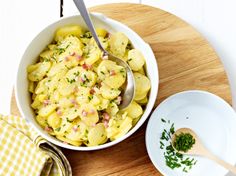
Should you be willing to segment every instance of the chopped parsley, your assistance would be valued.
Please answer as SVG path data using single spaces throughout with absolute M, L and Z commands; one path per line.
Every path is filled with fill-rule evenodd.
M 162 118 L 161 117 L 161 121 L 164 123 L 166 123 L 166 120 Z
M 44 62 L 50 62 L 50 58 L 44 57 L 42 58 Z
M 79 76 L 80 74 L 80 72 L 79 71 L 72 73 L 76 76 Z
M 68 123 L 72 123 L 73 121 L 68 119 L 67 117 L 66 119 Z
M 65 52 L 65 48 L 57 48 L 57 51 L 59 55 Z
M 125 73 L 125 71 L 122 67 L 122 69 L 120 69 L 120 73 Z
M 132 58 L 130 58 L 129 57 L 128 62 L 132 61 Z
M 132 48 L 132 47 L 131 43 L 128 43 L 126 47 L 126 49 L 131 50 Z
M 88 98 L 90 102 L 93 98 L 93 95 L 89 95 Z
M 191 149 L 194 144 L 195 144 L 195 140 L 193 136 L 189 133 L 182 133 L 178 135 L 175 135 L 175 140 L 173 144 L 177 151 L 181 151 L 186 152 Z
M 67 82 L 71 84 L 75 82 L 75 79 L 72 79 L 66 78 Z
M 61 130 L 61 127 L 59 127 L 54 130 L 58 132 Z

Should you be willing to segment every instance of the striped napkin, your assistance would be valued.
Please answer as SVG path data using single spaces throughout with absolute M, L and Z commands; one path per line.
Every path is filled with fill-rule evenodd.
M 72 172 L 71 167 L 68 161 L 61 151 L 55 146 L 50 143 L 44 139 L 38 134 L 33 129 L 30 125 L 26 123 L 25 119 L 15 116 L 11 115 L 7 116 L 0 115 L 0 175 L 3 176 L 72 176 Z

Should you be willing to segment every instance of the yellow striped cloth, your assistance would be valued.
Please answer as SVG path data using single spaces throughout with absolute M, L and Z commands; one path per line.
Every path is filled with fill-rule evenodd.
M 22 118 L 15 116 L 11 115 L 7 116 L 0 115 L 0 176 L 72 176 L 72 172 L 71 167 L 68 161 L 61 151 L 58 148 L 47 141 L 34 131 L 34 129 Z

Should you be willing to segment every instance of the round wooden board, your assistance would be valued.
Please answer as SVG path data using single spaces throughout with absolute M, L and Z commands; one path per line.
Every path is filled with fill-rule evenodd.
M 162 10 L 148 6 L 142 5 L 121 3 L 123 4 L 109 4 L 91 8 L 90 10 L 94 12 L 99 12 L 104 14 L 127 25 L 139 34 L 146 42 L 150 44 L 155 54 L 159 68 L 160 82 L 158 96 L 155 107 L 162 101 L 169 96 L 175 93 L 186 90 L 195 89 L 205 90 L 220 96 L 231 104 L 231 96 L 228 81 L 223 66 L 215 52 L 205 39 L 193 28 L 188 24 L 175 16 Z M 161 175 L 152 164 L 147 154 L 145 146 L 145 136 L 146 122 L 133 136 L 113 147 L 99 151 L 87 152 L 83 152 L 63 150 L 72 165 L 73 171 L 73 175 L 88 176 L 96 175 L 103 176 L 107 175 L 112 176 L 131 175 L 147 175 L 149 176 L 154 175 L 159 176 Z M 19 115 L 14 96 L 12 97 L 11 113 Z

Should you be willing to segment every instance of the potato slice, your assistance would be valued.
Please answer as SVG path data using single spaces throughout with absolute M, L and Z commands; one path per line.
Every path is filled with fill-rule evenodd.
M 48 125 L 52 127 L 54 129 L 58 128 L 61 124 L 61 118 L 56 114 L 58 113 L 54 112 L 50 115 L 49 116 L 47 120 L 48 124 Z
M 47 73 L 51 66 L 51 63 L 49 62 L 42 62 L 38 63 L 33 66 L 29 66 L 27 70 L 28 72 L 28 79 L 31 81 L 38 81 L 42 80 Z
M 99 78 L 107 85 L 112 88 L 117 88 L 121 87 L 124 83 L 126 79 L 126 72 L 124 68 L 124 67 L 116 65 L 116 63 L 112 61 L 108 60 L 103 60 L 99 65 L 97 70 Z
M 34 93 L 35 87 L 35 82 L 31 81 L 29 81 L 28 91 L 31 93 Z
M 103 37 L 105 38 L 107 34 L 107 31 L 105 29 L 101 28 L 96 28 L 96 32 L 98 36 Z
M 75 94 L 77 95 L 76 98 L 77 102 L 82 105 L 82 104 L 87 103 L 89 102 L 90 90 L 90 88 L 83 87 L 79 87 L 78 92 Z
M 109 100 L 104 98 L 100 95 L 97 95 L 98 99 L 99 97 L 100 103 L 96 105 L 96 109 L 99 110 L 103 110 L 107 108 L 109 104 L 110 101 Z
M 87 87 L 91 87 L 96 83 L 97 77 L 95 73 L 93 71 L 87 70 L 79 66 L 78 66 L 68 71 L 68 73 L 66 75 L 66 79 L 69 83 L 78 82 L 79 85 L 82 86 Z
M 41 108 L 38 113 L 39 116 L 46 117 L 48 116 L 56 109 L 57 105 L 53 104 L 49 105 L 46 106 Z
M 73 93 L 76 86 L 77 85 L 73 82 L 70 82 L 64 78 L 64 79 L 61 80 L 58 85 L 58 89 L 59 93 L 63 96 L 68 96 L 72 94 Z
M 114 136 L 113 136 L 110 138 L 112 141 L 117 139 L 125 135 L 132 127 L 132 118 L 131 118 L 127 116 L 128 117 L 124 118 L 120 124 L 119 129 L 119 133 Z
M 68 132 L 72 129 L 73 125 L 72 121 L 67 120 L 69 119 L 62 118 L 61 123 L 61 125 L 57 128 L 54 130 L 55 134 L 59 136 L 61 136 L 66 135 L 64 134 Z
M 91 104 L 82 104 L 79 110 L 80 117 L 81 119 L 86 125 L 91 126 L 95 124 L 99 121 L 98 113 L 95 107 Z
M 108 108 L 107 106 L 106 112 L 110 114 L 112 116 L 114 116 L 118 113 L 119 109 L 116 103 L 112 102 L 113 103 L 109 103 Z
M 109 40 L 110 49 L 111 53 L 118 57 L 123 57 L 125 55 L 126 47 L 129 41 L 129 40 L 126 35 L 120 32 L 118 32 L 113 34 L 112 34 Z
M 60 28 L 58 28 L 55 34 L 55 38 L 54 36 L 55 41 L 59 41 L 63 40 L 66 36 L 71 35 L 78 37 L 83 34 L 83 29 L 78 25 L 67 25 L 69 26 L 64 26 Z
M 86 135 L 88 134 L 86 134 L 88 131 L 88 126 L 86 125 L 81 121 L 78 121 L 74 123 L 73 124 L 72 130 L 71 128 L 67 134 L 66 133 L 66 138 L 67 138 L 73 141 L 82 141 L 86 138 L 87 139 Z
M 135 86 L 136 84 L 135 95 L 135 100 L 140 100 L 144 98 L 145 98 L 145 97 L 147 93 L 150 89 L 151 86 L 150 81 L 147 77 L 141 74 L 136 72 L 135 74 L 134 72 Z
M 37 115 L 36 118 L 36 120 L 39 124 L 40 125 L 43 127 L 46 127 L 47 125 L 47 119 L 48 118 L 44 117 Z
M 137 71 L 139 73 L 143 75 L 147 75 L 145 73 L 144 67 L 143 67 Z
M 83 53 L 82 48 L 83 50 L 83 45 L 82 43 L 77 37 L 73 36 L 68 36 L 63 40 L 61 41 L 59 46 L 57 48 L 58 60 L 59 62 L 66 61 L 65 64 L 68 66 L 66 67 L 70 67 L 70 68 L 79 64 L 78 56 L 82 56 Z
M 74 141 L 67 138 L 63 136 L 60 136 L 56 135 L 56 139 L 57 138 L 62 141 L 69 144 L 76 146 L 81 146 L 82 144 L 82 142 L 80 141 Z
M 134 119 L 134 118 L 138 118 L 139 117 L 143 114 L 143 110 L 141 106 L 134 101 L 124 110 L 122 110 L 128 113 L 126 114 L 130 117 Z
M 65 118 L 69 120 L 70 121 L 71 121 L 77 118 L 78 116 L 79 118 L 80 113 L 78 109 L 73 107 L 69 108 L 68 108 L 63 111 L 62 119 L 63 118 Z
M 143 105 L 147 104 L 148 100 L 147 96 L 146 96 L 142 99 L 137 101 L 137 103 Z
M 104 143 L 104 140 L 105 142 L 107 137 L 106 133 L 105 128 L 103 123 L 99 123 L 94 127 L 93 127 L 89 130 L 88 137 L 88 144 L 86 145 L 90 146 L 94 146 L 99 145 L 103 143 Z
M 135 49 L 133 49 L 129 51 L 128 54 L 128 63 L 130 66 L 132 70 L 137 71 L 141 69 L 145 63 L 145 60 L 142 54 L 139 50 Z
M 101 91 L 102 96 L 105 98 L 110 100 L 115 98 L 122 92 L 118 89 L 110 88 L 109 86 L 104 83 L 102 83 L 102 85 L 100 89 Z

